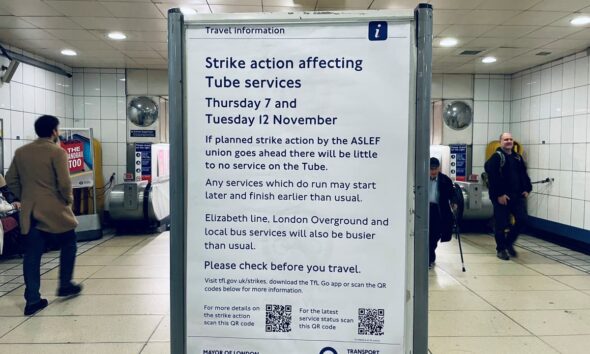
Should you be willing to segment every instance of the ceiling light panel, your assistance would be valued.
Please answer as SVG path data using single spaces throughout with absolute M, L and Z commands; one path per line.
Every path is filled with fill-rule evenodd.
M 120 32 L 111 32 L 107 34 L 108 38 L 112 39 L 113 40 L 123 40 L 127 38 L 127 37 L 124 33 Z
M 580 16 L 577 16 L 573 18 L 570 20 L 570 24 L 576 26 L 584 26 L 590 24 L 590 16 L 584 15 Z
M 182 14 L 187 15 L 192 15 L 197 13 L 197 10 L 194 9 L 190 7 L 186 7 L 182 6 L 184 7 L 180 7 L 180 10 Z
M 457 45 L 458 45 L 459 41 L 455 38 L 449 37 L 445 37 L 447 38 L 442 38 L 439 42 L 440 46 L 445 47 L 453 47 Z
M 62 51 L 61 49 L 61 54 L 67 56 L 76 56 L 77 54 L 77 52 L 71 49 L 63 49 Z

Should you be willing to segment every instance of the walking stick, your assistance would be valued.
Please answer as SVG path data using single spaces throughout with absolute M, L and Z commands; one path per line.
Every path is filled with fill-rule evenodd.
M 464 260 L 462 248 L 460 233 L 457 217 L 455 211 L 453 211 L 454 221 L 455 233 L 456 231 L 456 237 L 458 241 L 460 252 L 461 261 L 462 267 L 462 271 L 466 273 L 466 269 L 464 264 Z

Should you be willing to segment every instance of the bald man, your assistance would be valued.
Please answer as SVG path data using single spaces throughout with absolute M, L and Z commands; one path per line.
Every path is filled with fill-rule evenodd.
M 489 197 L 493 203 L 497 257 L 503 260 L 509 260 L 511 256 L 516 258 L 517 254 L 513 245 L 522 229 L 526 224 L 527 220 L 526 199 L 532 190 L 532 186 L 523 157 L 514 150 L 514 141 L 511 133 L 505 132 L 500 135 L 500 146 L 485 164 L 485 170 L 488 175 L 489 187 Z M 510 218 L 511 213 L 515 218 L 515 224 L 510 226 Z M 510 231 L 505 234 L 506 228 Z

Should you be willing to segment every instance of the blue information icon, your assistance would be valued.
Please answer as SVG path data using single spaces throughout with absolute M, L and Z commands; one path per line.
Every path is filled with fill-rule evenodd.
M 371 41 L 377 41 L 386 40 L 388 36 L 388 25 L 386 21 L 371 21 L 370 23 L 369 21 L 368 34 L 368 39 Z

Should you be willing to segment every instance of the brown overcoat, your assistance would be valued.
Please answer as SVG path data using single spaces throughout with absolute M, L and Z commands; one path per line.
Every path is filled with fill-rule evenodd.
M 67 153 L 58 145 L 47 138 L 40 138 L 17 149 L 9 169 L 6 175 L 6 180 L 9 188 L 21 202 L 20 225 L 22 234 L 28 234 L 31 223 L 31 218 L 35 219 L 37 229 L 52 233 L 62 233 L 76 228 L 78 223 L 71 207 L 73 200 L 73 194 L 68 165 Z

